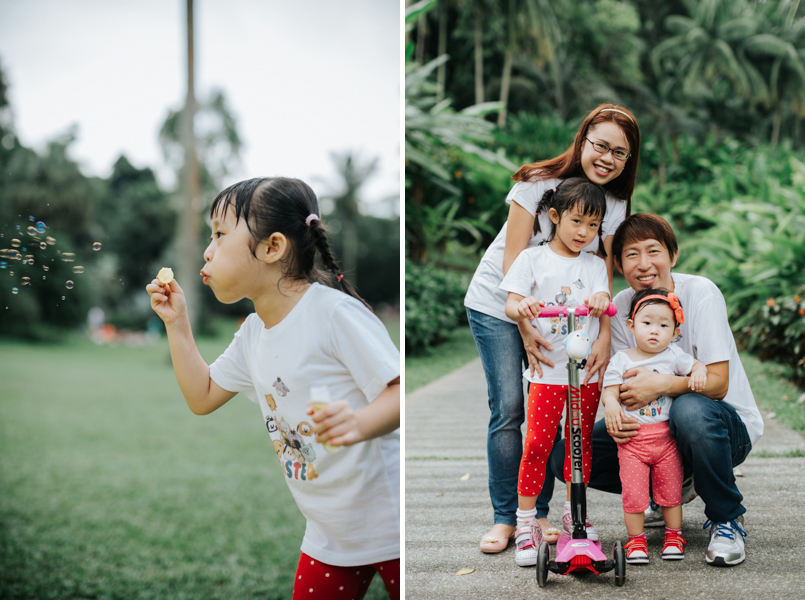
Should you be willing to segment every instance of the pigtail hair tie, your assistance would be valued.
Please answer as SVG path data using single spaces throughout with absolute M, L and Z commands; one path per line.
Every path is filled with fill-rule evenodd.
M 343 274 L 339 274 L 337 277 L 338 282 L 340 283 L 342 280 L 344 276 Z
M 312 221 L 315 220 L 320 220 L 320 216 L 319 216 L 315 214 L 311 214 L 306 218 L 305 222 L 306 226 L 310 227 Z

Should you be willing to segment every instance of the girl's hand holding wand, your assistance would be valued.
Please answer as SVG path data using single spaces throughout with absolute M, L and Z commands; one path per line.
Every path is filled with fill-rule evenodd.
M 151 297 L 151 307 L 163 321 L 167 325 L 186 318 L 187 314 L 187 306 L 183 291 L 175 279 L 166 284 L 160 283 L 158 279 L 154 279 L 151 283 L 146 286 L 146 290 Z

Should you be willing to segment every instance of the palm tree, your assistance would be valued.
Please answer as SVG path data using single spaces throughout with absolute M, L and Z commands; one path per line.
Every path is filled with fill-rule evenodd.
M 500 101 L 504 108 L 498 113 L 497 125 L 503 127 L 506 122 L 509 91 L 511 83 L 511 72 L 515 55 L 533 55 L 539 65 L 553 59 L 555 50 L 559 43 L 559 27 L 551 5 L 547 0 L 507 0 L 507 39 L 501 83 Z
M 778 142 L 786 105 L 790 105 L 799 121 L 805 114 L 805 45 L 805 17 L 795 18 L 801 1 L 795 0 L 789 3 L 770 3 L 758 8 L 761 18 L 757 20 L 760 33 L 747 37 L 742 47 L 747 54 L 766 63 L 768 75 L 768 92 L 765 104 L 773 110 L 771 145 L 776 146 Z
M 689 16 L 671 15 L 665 18 L 665 26 L 673 34 L 655 46 L 651 54 L 651 60 L 658 79 L 670 75 L 678 77 L 681 83 L 681 91 L 693 100 L 704 99 L 720 102 L 733 93 L 751 102 L 763 100 L 767 93 L 766 87 L 751 63 L 739 49 L 739 41 L 750 35 L 756 25 L 753 18 L 751 5 L 745 0 L 684 0 Z

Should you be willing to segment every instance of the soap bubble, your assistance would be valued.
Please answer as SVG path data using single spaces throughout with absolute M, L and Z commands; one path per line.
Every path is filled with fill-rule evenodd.
M 46 243 L 49 245 L 53 245 L 56 243 L 56 239 L 50 236 L 47 236 L 46 239 Z
M 75 259 L 75 254 L 66 252 L 62 253 L 61 257 L 64 262 L 73 262 Z
M 66 288 L 69 289 L 73 289 L 74 285 L 73 281 L 72 280 L 68 280 L 66 283 Z
M 36 223 L 36 231 L 41 234 L 41 233 L 45 233 L 46 229 L 46 225 L 41 221 L 40 221 Z
M 27 234 L 33 236 L 37 234 L 37 229 L 33 226 L 29 226 L 27 229 Z
M 40 243 L 40 248 L 41 250 L 45 250 L 47 246 L 47 243 L 43 241 L 43 242 Z
M 84 268 L 85 267 L 76 265 L 72 269 L 74 273 L 80 274 L 84 272 Z
M 49 269 L 49 267 L 44 265 L 43 266 L 44 271 L 46 271 L 46 273 Z
M 26 262 L 31 265 L 35 264 L 34 263 L 34 259 L 33 255 L 26 255 L 25 258 L 23 265 Z
M 19 251 L 15 250 L 11 250 L 9 253 L 9 258 L 15 260 L 16 260 L 20 259 L 22 255 Z
M 30 278 L 28 277 L 22 277 L 21 279 L 21 283 L 23 286 L 28 285 L 30 285 Z
M 16 248 L 20 247 L 21 243 L 19 239 L 14 238 L 14 239 L 11 240 L 11 243 L 12 247 Z
M 32 216 L 29 216 L 29 221 L 33 222 L 35 220 L 34 216 L 30 215 Z
M 65 296 L 62 296 L 62 300 L 65 300 Z
M 10 249 L 5 248 L 7 249 L 0 249 L 0 259 L 8 259 L 10 255 Z
M 97 242 L 93 243 L 93 249 L 94 251 L 98 251 L 101 249 L 102 245 L 100 242 Z
M 14 287 L 12 287 L 11 292 L 16 295 L 17 293 L 18 295 L 18 288 Z
M 16 228 L 18 231 L 21 230 L 21 226 L 20 225 L 16 225 Z

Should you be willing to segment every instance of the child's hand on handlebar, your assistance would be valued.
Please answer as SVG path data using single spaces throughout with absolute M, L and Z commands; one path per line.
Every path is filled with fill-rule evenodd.
M 540 307 L 545 305 L 545 301 L 539 301 L 532 296 L 529 296 L 520 301 L 517 307 L 518 314 L 524 319 L 537 319 L 541 311 Z
M 609 295 L 603 292 L 598 292 L 584 298 L 584 304 L 588 307 L 591 317 L 596 318 L 600 317 L 609 306 Z

